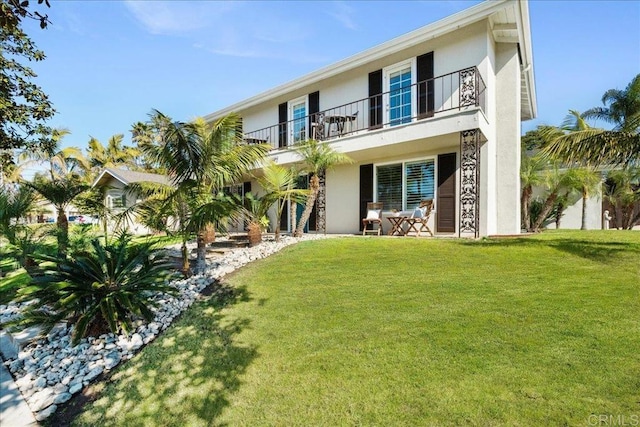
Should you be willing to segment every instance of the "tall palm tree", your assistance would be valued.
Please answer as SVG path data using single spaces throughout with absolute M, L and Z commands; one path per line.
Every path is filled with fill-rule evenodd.
M 225 200 L 213 196 L 221 193 L 224 187 L 240 181 L 263 160 L 270 147 L 266 145 L 248 145 L 243 142 L 240 117 L 234 113 L 209 123 L 200 118 L 190 123 L 176 122 L 156 110 L 151 116 L 151 125 L 155 124 L 158 135 L 158 145 L 149 145 L 146 150 L 151 160 L 163 166 L 172 179 L 174 187 L 173 194 L 186 201 L 186 220 L 194 224 L 198 237 L 198 255 L 197 270 L 204 268 L 205 262 L 205 247 L 204 232 L 207 225 L 219 222 L 221 215 L 228 215 L 230 207 Z M 198 209 L 193 206 L 193 201 L 200 201 Z
M 36 179 L 32 182 L 24 182 L 25 185 L 33 189 L 52 204 L 53 204 L 57 211 L 57 219 L 56 223 L 57 229 L 58 255 L 60 259 L 65 258 L 69 241 L 68 230 L 68 220 L 66 216 L 66 209 L 73 200 L 81 193 L 90 187 L 76 175 L 68 175 L 68 176 L 52 180 L 40 179 Z
M 23 161 L 29 161 L 47 164 L 49 177 L 52 181 L 71 174 L 84 173 L 90 169 L 90 164 L 79 148 L 75 147 L 60 147 L 62 141 L 64 137 L 71 133 L 67 129 L 57 128 L 52 131 L 51 140 L 52 144 L 36 149 L 25 150 L 19 157 Z
M 125 135 L 117 134 L 110 137 L 105 147 L 97 138 L 91 137 L 88 146 L 88 156 L 90 164 L 93 169 L 101 170 L 108 167 L 115 167 L 122 166 L 133 169 L 136 165 L 135 160 L 140 153 L 138 149 L 121 144 Z
M 602 100 L 604 107 L 596 107 L 584 112 L 581 117 L 585 119 L 599 119 L 613 125 L 612 130 L 607 130 L 588 127 L 561 135 L 548 141 L 544 147 L 544 151 L 552 157 L 568 163 L 579 163 L 589 165 L 609 164 L 627 165 L 640 164 L 640 74 L 638 74 L 624 90 L 610 89 L 603 95 Z
M 324 228 L 324 221 L 326 197 L 324 181 L 327 170 L 332 168 L 340 164 L 352 163 L 352 161 L 346 154 L 337 152 L 325 142 L 310 139 L 299 145 L 294 148 L 305 164 L 305 170 L 311 174 L 309 182 L 310 192 L 306 200 L 305 206 L 298 224 L 294 235 L 298 237 L 302 236 L 305 226 L 308 221 L 317 198 L 319 203 L 318 215 L 323 219 L 322 228 Z
M 548 165 L 547 159 L 539 153 L 539 148 L 544 142 L 544 138 L 546 134 L 546 128 L 539 125 L 537 129 L 529 131 L 521 138 L 521 167 L 520 171 L 521 187 L 521 217 L 523 229 L 527 230 L 531 229 L 531 203 L 533 195 L 533 188 L 543 184 L 542 172 Z

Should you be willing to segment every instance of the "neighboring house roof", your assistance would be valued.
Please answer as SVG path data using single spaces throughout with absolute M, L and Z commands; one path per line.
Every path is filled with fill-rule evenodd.
M 165 185 L 171 185 L 170 179 L 164 175 L 142 172 L 111 168 L 105 168 L 91 186 L 104 185 L 109 179 L 113 178 L 121 182 L 125 185 L 138 182 L 148 182 L 157 183 Z
M 496 42 L 517 43 L 521 64 L 521 120 L 536 118 L 537 106 L 533 66 L 533 59 L 528 4 L 528 0 L 493 0 L 484 2 L 372 48 L 277 87 L 213 113 L 205 116 L 205 120 L 213 120 L 222 116 L 258 105 L 272 99 L 284 96 L 292 92 L 314 84 L 328 78 L 341 74 L 382 58 L 399 50 L 407 48 L 441 36 L 485 19 L 489 19 L 490 29 Z

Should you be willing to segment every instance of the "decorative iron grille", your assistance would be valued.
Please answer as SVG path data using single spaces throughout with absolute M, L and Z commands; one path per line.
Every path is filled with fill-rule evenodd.
M 478 129 L 468 130 L 460 132 L 461 170 L 460 201 L 460 216 L 459 235 L 462 233 L 473 233 L 476 238 L 479 236 L 479 184 L 480 162 L 480 133 Z

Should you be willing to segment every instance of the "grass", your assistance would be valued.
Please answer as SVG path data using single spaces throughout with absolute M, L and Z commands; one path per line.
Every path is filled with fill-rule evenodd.
M 233 425 L 485 425 L 589 425 L 591 415 L 634 416 L 640 415 L 640 232 L 550 232 L 526 238 L 472 241 L 419 239 L 346 238 L 301 243 L 243 269 L 227 280 L 230 291 L 195 305 L 160 338 L 118 369 L 97 399 L 75 420 L 76 425 Z

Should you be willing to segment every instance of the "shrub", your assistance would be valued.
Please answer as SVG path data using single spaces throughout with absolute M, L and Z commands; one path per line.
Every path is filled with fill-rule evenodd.
M 17 323 L 22 326 L 41 325 L 47 333 L 56 323 L 67 320 L 75 326 L 73 341 L 74 346 L 83 336 L 96 335 L 109 331 L 116 333 L 120 330 L 128 334 L 132 328 L 133 321 L 141 317 L 149 321 L 155 316 L 151 308 L 157 305 L 153 298 L 158 293 L 176 294 L 177 290 L 166 283 L 167 276 L 172 270 L 172 264 L 158 252 L 151 249 L 151 243 L 130 245 L 131 237 L 124 234 L 104 246 L 98 238 L 91 241 L 91 250 L 73 254 L 68 259 L 60 260 L 50 257 L 42 262 L 37 270 L 32 273 L 30 284 L 18 292 L 18 301 L 34 300 Z

